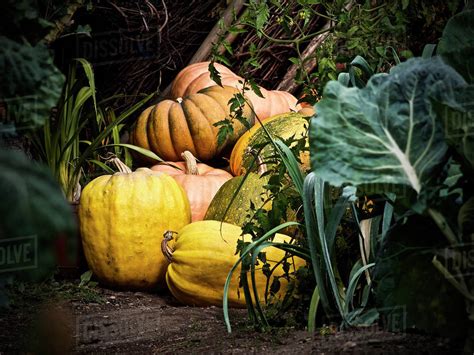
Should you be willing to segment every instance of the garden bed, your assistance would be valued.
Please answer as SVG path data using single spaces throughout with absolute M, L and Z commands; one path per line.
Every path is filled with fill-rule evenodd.
M 122 292 L 99 288 L 83 291 L 68 283 L 55 283 L 42 289 L 40 293 L 25 289 L 21 297 L 23 301 L 0 314 L 0 325 L 3 330 L 0 336 L 0 352 L 13 352 L 29 350 L 55 349 L 57 353 L 72 352 L 86 354 L 99 352 L 114 353 L 173 353 L 182 352 L 243 353 L 269 351 L 276 353 L 320 353 L 346 351 L 365 353 L 391 353 L 395 352 L 430 353 L 460 352 L 463 344 L 453 340 L 417 334 L 387 332 L 377 327 L 361 328 L 339 331 L 331 327 L 321 328 L 315 335 L 298 328 L 275 328 L 265 332 L 259 332 L 249 327 L 246 310 L 231 310 L 231 317 L 234 328 L 232 333 L 227 333 L 221 309 L 217 307 L 204 308 L 179 306 L 169 294 L 160 295 L 140 292 Z M 47 299 L 48 292 L 54 292 L 62 301 L 53 301 Z

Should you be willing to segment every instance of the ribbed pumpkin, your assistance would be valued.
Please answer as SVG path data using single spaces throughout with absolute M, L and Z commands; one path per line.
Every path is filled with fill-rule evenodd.
M 247 90 L 245 94 L 251 102 L 257 116 L 262 120 L 277 114 L 300 110 L 301 106 L 297 103 L 297 99 L 291 94 L 284 91 L 270 90 L 260 87 L 261 92 L 264 97 L 260 97 L 251 90 Z M 180 71 L 173 82 L 170 94 L 172 98 L 184 97 L 197 92 L 200 90 L 209 86 L 218 85 L 210 77 L 208 69 L 210 61 L 192 64 Z M 221 76 L 221 80 L 222 84 L 234 87 L 241 91 L 244 79 L 234 73 L 229 68 L 215 62 L 214 66 Z
M 197 163 L 195 158 L 188 150 L 182 153 L 183 162 L 177 162 L 172 164 L 183 170 L 177 169 L 169 165 L 159 164 L 152 167 L 150 170 L 162 172 L 172 176 L 184 189 L 188 197 L 190 203 L 193 222 L 202 220 L 212 200 L 219 189 L 224 183 L 232 178 L 232 175 L 226 171 L 221 169 L 217 169 L 202 163 Z
M 82 192 L 79 208 L 79 219 L 83 248 L 89 267 L 102 283 L 113 286 L 130 289 L 151 289 L 163 282 L 168 262 L 162 255 L 160 248 L 163 233 L 167 230 L 178 230 L 191 222 L 191 213 L 188 200 L 184 191 L 172 177 L 163 173 L 157 173 L 143 167 L 133 172 L 123 164 L 117 161 L 120 171 L 112 175 L 103 175 L 90 182 Z
M 242 231 L 240 227 L 233 225 L 216 221 L 200 221 L 185 226 L 174 235 L 175 242 L 173 246 L 167 245 L 167 240 L 172 234 L 167 234 L 164 239 L 162 249 L 171 260 L 166 275 L 166 281 L 169 289 L 175 298 L 182 303 L 191 306 L 222 306 L 225 281 L 229 272 L 239 257 L 235 252 L 238 240 L 251 241 L 250 235 L 241 236 Z M 229 306 L 243 308 L 246 303 L 242 290 L 239 291 L 239 282 L 240 270 L 236 270 L 229 289 Z M 266 258 L 271 268 L 284 257 L 286 253 L 272 246 L 263 250 L 266 254 Z M 261 270 L 261 265 L 256 265 L 256 282 L 260 299 L 263 303 L 267 279 Z M 298 258 L 288 259 L 291 264 L 290 272 L 294 272 L 301 266 L 305 265 L 304 260 Z M 283 297 L 287 287 L 287 279 L 280 277 L 280 289 L 275 297 Z M 290 242 L 290 238 L 284 235 L 278 234 L 274 238 L 274 242 Z M 285 272 L 280 264 L 275 270 L 270 281 L 270 285 L 274 276 L 282 276 Z
M 226 148 L 233 145 L 238 138 L 248 129 L 235 118 L 233 125 L 235 133 L 225 141 L 222 145 L 218 145 L 217 136 L 219 128 L 213 124 L 230 117 L 230 109 L 228 102 L 239 90 L 228 86 L 214 86 L 203 89 L 198 93 L 190 95 L 182 99 L 172 100 L 164 100 L 152 107 L 147 108 L 139 117 L 135 126 L 132 139 L 133 143 L 141 147 L 151 150 L 165 160 L 174 161 L 181 161 L 181 153 L 188 150 L 201 161 L 208 161 L 218 156 Z M 243 105 L 243 115 L 252 126 L 254 122 L 254 115 L 249 105 Z
M 245 173 L 253 160 L 252 156 L 247 154 L 248 150 L 259 144 L 267 142 L 268 138 L 261 125 L 257 123 L 240 138 L 235 145 L 232 151 L 229 162 L 231 171 L 233 175 L 241 175 Z M 300 113 L 287 113 L 271 117 L 263 122 L 268 131 L 276 138 L 280 138 L 287 139 L 293 136 L 296 140 L 303 137 L 307 137 L 307 128 L 308 122 Z M 273 145 L 270 143 L 265 146 L 260 153 L 261 158 L 265 162 L 275 154 Z M 303 164 L 303 168 L 309 167 L 309 154 L 305 151 L 300 157 Z

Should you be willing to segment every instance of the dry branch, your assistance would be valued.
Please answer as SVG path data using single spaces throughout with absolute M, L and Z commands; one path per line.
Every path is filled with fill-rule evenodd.
M 200 47 L 193 56 L 189 62 L 188 65 L 206 60 L 207 60 L 210 54 L 213 45 L 219 38 L 222 35 L 221 30 L 221 26 L 225 29 L 230 26 L 234 18 L 234 14 L 237 15 L 241 10 L 244 4 L 244 0 L 234 0 L 228 7 L 225 11 L 221 18 L 211 31 Z
M 334 25 L 333 21 L 328 21 L 321 30 L 325 31 L 314 37 L 310 42 L 306 48 L 301 55 L 301 59 L 303 63 L 304 70 L 309 73 L 313 71 L 317 64 L 317 59 L 314 57 L 311 58 L 317 48 L 322 45 L 329 35 L 330 33 L 330 28 Z M 277 87 L 277 90 L 287 91 L 291 93 L 295 92 L 300 85 L 301 84 L 296 83 L 295 79 L 298 69 L 300 69 L 300 64 L 293 64 L 289 69 L 280 83 Z M 346 11 L 349 11 L 353 5 L 354 1 L 350 1 L 345 7 Z
M 218 40 L 221 35 L 220 31 L 221 27 L 226 28 L 233 22 L 234 16 L 239 14 L 244 4 L 244 0 L 234 0 L 226 9 L 223 14 L 221 18 L 214 26 L 193 56 L 189 61 L 188 65 L 199 62 L 207 60 L 211 52 L 212 47 Z M 161 97 L 166 97 L 169 93 L 171 89 L 172 81 L 161 93 Z

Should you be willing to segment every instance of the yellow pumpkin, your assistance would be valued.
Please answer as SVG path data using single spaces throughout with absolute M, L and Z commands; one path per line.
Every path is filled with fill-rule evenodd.
M 200 160 L 208 161 L 216 157 L 228 147 L 232 146 L 235 142 L 247 129 L 243 124 L 236 119 L 232 120 L 234 132 L 223 144 L 219 145 L 217 138 L 219 127 L 213 125 L 225 119 L 229 119 L 231 114 L 229 102 L 239 90 L 228 86 L 212 86 L 183 98 L 175 100 L 163 100 L 156 105 L 145 110 L 138 119 L 132 136 L 133 143 L 144 148 L 151 150 L 165 160 L 172 161 L 179 161 L 183 152 L 187 150 Z M 245 104 L 243 108 L 242 115 L 252 126 L 254 122 L 254 115 L 249 105 Z
M 83 247 L 86 259 L 90 269 L 104 284 L 127 289 L 150 289 L 163 282 L 168 263 L 160 251 L 160 245 L 163 233 L 167 230 L 177 230 L 191 222 L 191 213 L 189 203 L 184 191 L 174 179 L 167 174 L 154 172 L 146 168 L 141 168 L 133 172 L 121 162 L 117 161 L 120 171 L 112 175 L 103 175 L 90 182 L 82 192 L 78 213 Z
M 239 257 L 236 253 L 237 242 L 240 240 L 251 241 L 250 235 L 241 236 L 242 229 L 237 226 L 217 221 L 199 221 L 190 224 L 181 229 L 174 236 L 175 241 L 174 245 L 167 245 L 171 232 L 165 236 L 162 246 L 163 253 L 169 258 L 170 262 L 166 275 L 166 281 L 169 289 L 175 298 L 182 303 L 191 306 L 222 306 L 225 281 L 229 272 Z M 245 298 L 239 286 L 240 268 L 235 271 L 230 285 L 228 301 L 230 307 L 246 307 Z M 262 264 L 256 266 L 256 281 L 260 301 L 264 302 L 267 278 L 261 270 Z M 285 252 L 272 246 L 263 250 L 266 254 L 266 258 L 272 268 L 285 256 Z M 295 257 L 287 260 L 291 265 L 290 273 L 305 265 L 304 260 Z M 288 283 L 285 277 L 280 277 L 280 289 L 274 296 L 280 298 L 284 296 Z M 269 279 L 272 284 L 273 278 L 284 275 L 283 267 L 279 264 Z M 284 235 L 278 234 L 274 238 L 274 242 L 290 242 L 290 238 Z M 252 280 L 248 277 L 249 285 Z

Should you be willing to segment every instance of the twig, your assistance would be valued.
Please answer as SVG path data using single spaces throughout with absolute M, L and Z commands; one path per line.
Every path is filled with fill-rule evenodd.
M 241 10 L 244 4 L 244 0 L 234 0 L 228 7 L 224 12 L 221 19 L 216 24 L 210 32 L 206 39 L 203 42 L 200 47 L 196 52 L 188 63 L 188 65 L 202 61 L 208 59 L 211 52 L 212 45 L 218 40 L 221 33 L 221 20 L 223 25 L 224 31 L 232 22 L 235 14 L 237 15 Z
M 206 38 L 190 60 L 189 59 L 188 65 L 202 61 L 206 60 L 209 57 L 213 43 L 216 42 L 221 34 L 221 20 L 225 29 L 230 25 L 233 20 L 233 15 L 238 14 L 241 10 L 244 4 L 244 0 L 234 0 L 228 7 L 224 12 L 221 18 L 214 26 Z M 165 97 L 170 93 L 172 82 L 162 91 L 161 95 Z
M 311 40 L 306 48 L 301 55 L 301 59 L 303 63 L 303 67 L 306 72 L 310 72 L 316 67 L 317 63 L 317 58 L 310 58 L 318 47 L 322 45 L 329 35 L 330 33 L 330 29 L 334 26 L 333 21 L 328 21 L 322 29 L 323 32 L 316 36 Z M 298 88 L 300 84 L 296 83 L 295 79 L 297 71 L 302 67 L 298 64 L 293 64 L 286 73 L 283 79 L 277 87 L 277 90 L 287 91 L 292 93 Z M 346 11 L 348 11 L 352 8 L 354 1 L 352 0 L 345 6 Z

